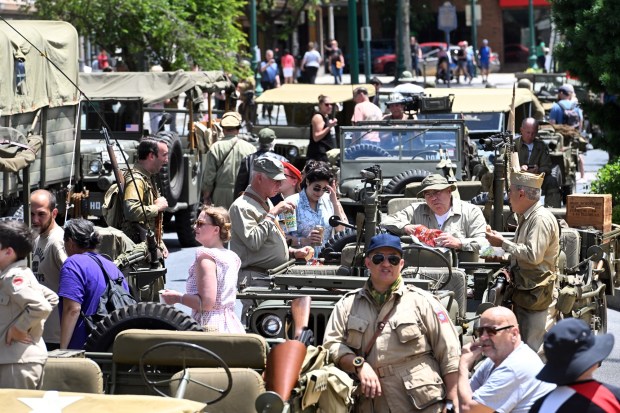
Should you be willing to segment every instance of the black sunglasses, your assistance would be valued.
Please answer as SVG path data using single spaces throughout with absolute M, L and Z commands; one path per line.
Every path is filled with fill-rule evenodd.
M 372 264 L 378 265 L 382 263 L 386 258 L 387 257 L 383 254 L 376 254 L 371 257 Z M 400 256 L 396 255 L 388 255 L 387 258 L 388 261 L 391 265 L 396 266 L 400 264 L 401 258 Z
M 508 325 L 506 326 L 497 328 L 492 326 L 483 326 L 476 328 L 476 332 L 478 337 L 482 336 L 486 331 L 487 336 L 494 336 L 499 332 L 514 327 L 514 325 Z

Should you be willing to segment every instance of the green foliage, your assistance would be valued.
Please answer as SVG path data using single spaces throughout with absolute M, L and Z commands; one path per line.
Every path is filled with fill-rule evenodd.
M 313 22 L 316 18 L 316 7 L 321 6 L 322 0 L 289 0 L 285 1 L 269 0 L 257 0 L 258 28 L 260 31 L 268 33 L 266 37 L 270 39 L 274 39 L 278 38 L 285 41 L 289 39 L 294 31 L 296 31 L 302 12 L 306 12 L 306 19 Z M 266 45 L 266 50 L 276 46 L 277 43 L 272 45 Z M 302 50 L 305 50 L 305 46 L 302 46 Z M 278 25 L 273 23 L 278 21 Z
M 609 163 L 599 170 L 597 173 L 596 179 L 592 182 L 591 192 L 595 194 L 612 194 L 612 204 L 616 206 L 620 206 L 620 160 L 616 160 L 615 162 Z
M 40 18 L 69 21 L 74 25 L 80 34 L 90 37 L 93 42 L 111 52 L 121 47 L 123 59 L 131 70 L 146 70 L 145 65 L 140 61 L 147 59 L 151 62 L 161 64 L 165 70 L 189 69 L 194 62 L 206 70 L 215 70 L 219 69 L 242 75 L 238 62 L 238 57 L 248 46 L 239 24 L 246 2 L 242 0 L 115 0 L 100 1 L 70 0 L 36 0 L 37 14 Z
M 552 18 L 557 28 L 563 37 L 563 41 L 554 49 L 554 53 L 564 69 L 577 77 L 588 85 L 592 91 L 597 93 L 606 91 L 615 94 L 620 93 L 620 77 L 617 72 L 620 65 L 620 43 L 612 41 L 620 37 L 620 2 L 616 1 L 592 0 L 551 0 L 552 6 Z

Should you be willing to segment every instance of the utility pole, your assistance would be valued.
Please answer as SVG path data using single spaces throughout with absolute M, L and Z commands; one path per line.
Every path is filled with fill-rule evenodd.
M 346 62 L 349 66 L 351 78 L 351 84 L 355 84 L 359 83 L 359 63 L 358 50 L 357 19 L 357 11 L 356 0 L 348 0 L 348 15 L 349 27 L 348 25 L 349 38 L 350 62 Z

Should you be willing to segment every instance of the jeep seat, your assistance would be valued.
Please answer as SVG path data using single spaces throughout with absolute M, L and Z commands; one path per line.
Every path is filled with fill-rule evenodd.
M 255 370 L 247 368 L 231 368 L 232 380 L 232 390 L 221 400 L 209 405 L 206 410 L 210 413 L 227 413 L 231 412 L 240 413 L 257 413 L 254 402 L 265 390 L 265 384 L 262 377 Z M 227 376 L 223 369 L 219 368 L 189 368 L 189 374 L 191 379 L 222 389 L 226 387 L 228 381 Z M 199 402 L 207 401 L 216 397 L 217 393 L 192 381 L 188 383 L 183 398 Z M 170 382 L 170 394 L 175 394 L 179 385 L 181 377 L 184 375 L 182 370 L 173 376 L 174 381 Z
M 57 358 L 49 357 L 45 365 L 41 390 L 50 390 L 89 393 L 103 394 L 103 377 L 102 372 L 98 364 L 90 359 L 80 357 L 72 358 Z

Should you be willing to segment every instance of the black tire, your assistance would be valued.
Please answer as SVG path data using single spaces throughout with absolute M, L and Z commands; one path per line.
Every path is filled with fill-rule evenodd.
M 430 172 L 421 170 L 413 169 L 414 170 L 409 170 L 399 174 L 392 178 L 392 179 L 384 189 L 384 194 L 404 194 L 405 188 L 409 183 L 416 182 L 421 182 L 423 179 L 431 174 Z
M 357 144 L 345 149 L 345 159 L 356 159 L 360 157 L 390 157 L 389 152 L 373 144 L 361 143 L 362 144 Z
M 342 252 L 344 248 L 347 244 L 354 243 L 357 241 L 357 232 L 355 229 L 347 228 L 345 230 L 335 233 L 327 242 L 324 249 L 327 250 L 329 249 L 334 252 Z
M 171 306 L 163 304 L 151 302 L 143 302 L 120 309 L 113 312 L 107 316 L 96 325 L 96 329 L 92 331 L 87 340 L 85 350 L 93 352 L 110 352 L 116 335 L 122 331 L 135 328 L 144 329 L 158 329 L 180 331 L 203 331 L 202 327 L 189 315 Z
M 182 248 L 194 247 L 199 245 L 195 238 L 193 224 L 198 217 L 199 213 L 199 204 L 194 204 L 185 209 L 177 211 L 175 215 L 176 229 L 179 242 Z
M 169 162 L 163 166 L 159 174 L 158 173 L 162 194 L 167 200 L 170 208 L 176 205 L 181 195 L 185 178 L 185 168 L 183 156 L 183 147 L 177 133 L 165 131 L 157 134 L 158 138 L 168 143 L 169 153 Z
M 396 76 L 396 67 L 395 63 L 390 63 L 392 62 L 388 63 L 384 66 L 384 74 L 390 76 Z

